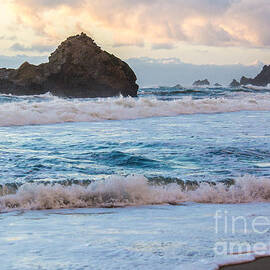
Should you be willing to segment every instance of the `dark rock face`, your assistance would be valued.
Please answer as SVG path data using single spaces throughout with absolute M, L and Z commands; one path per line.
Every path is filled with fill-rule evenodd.
M 240 83 L 236 80 L 235 79 L 231 82 L 230 87 L 234 87 L 232 88 L 236 87 L 240 87 L 241 85 L 241 83 Z
M 218 87 L 223 86 L 221 84 L 217 83 L 215 83 L 214 86 Z
M 263 69 L 260 74 L 257 75 L 254 79 L 250 78 L 242 77 L 240 83 L 243 85 L 247 85 L 249 84 L 257 86 L 267 86 L 270 82 L 270 64 L 268 67 L 266 64 L 263 68 Z
M 209 86 L 210 84 L 210 82 L 206 79 L 204 80 L 199 80 L 194 82 L 193 85 L 194 86 Z
M 136 76 L 129 66 L 118 58 L 100 49 L 86 34 L 82 33 L 81 35 L 74 36 L 69 38 L 60 45 L 55 52 L 53 52 L 49 58 L 49 62 L 38 66 L 32 65 L 26 62 L 20 66 L 18 70 L 6 69 L 0 69 L 0 92 L 8 94 L 24 95 L 43 94 L 50 91 L 53 95 L 71 97 L 109 97 L 119 95 L 137 97 L 138 86 L 136 83 Z

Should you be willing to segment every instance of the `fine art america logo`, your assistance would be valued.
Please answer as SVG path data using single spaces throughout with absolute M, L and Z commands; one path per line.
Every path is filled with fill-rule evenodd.
M 215 245 L 214 251 L 217 256 L 241 254 L 255 253 L 259 256 L 263 256 L 269 254 L 270 249 L 269 242 L 270 239 L 267 239 L 267 235 L 270 231 L 270 218 L 266 216 L 249 217 L 241 216 L 231 216 L 228 211 L 224 211 L 218 210 L 214 216 L 215 224 L 215 233 L 218 237 L 222 236 L 224 240 L 227 238 L 231 240 L 218 241 Z M 242 235 L 246 236 L 245 239 L 254 240 L 252 244 L 248 242 L 236 240 Z M 264 242 L 255 242 L 259 234 Z

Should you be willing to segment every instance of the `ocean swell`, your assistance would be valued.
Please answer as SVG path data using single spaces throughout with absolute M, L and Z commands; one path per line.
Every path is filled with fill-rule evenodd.
M 0 211 L 7 211 L 17 209 L 48 209 L 71 208 L 111 207 L 117 207 L 134 206 L 156 204 L 171 204 L 175 205 L 187 202 L 225 204 L 231 204 L 257 202 L 270 202 L 270 178 L 260 178 L 249 175 L 236 179 L 234 184 L 230 185 L 223 183 L 202 183 L 197 186 L 192 185 L 184 187 L 175 183 L 164 185 L 150 185 L 148 179 L 143 176 L 130 176 L 126 177 L 118 176 L 111 176 L 108 180 L 93 182 L 86 186 L 78 185 L 78 184 L 69 186 L 57 184 L 52 185 L 48 184 L 25 184 L 19 187 L 17 191 L 13 194 L 8 194 L 8 191 L 3 189 L 0 198 Z
M 193 99 L 190 97 L 185 97 L 182 99 L 168 101 L 142 97 L 137 99 L 133 98 L 122 98 L 94 99 L 92 100 L 51 98 L 41 102 L 35 102 L 24 101 L 0 104 L 0 126 L 38 125 L 43 124 L 51 124 L 69 122 L 88 122 L 110 120 L 123 120 L 156 117 L 175 116 L 183 114 L 218 113 L 244 111 L 270 111 L 270 94 L 255 95 L 244 95 L 233 98 L 215 98 Z

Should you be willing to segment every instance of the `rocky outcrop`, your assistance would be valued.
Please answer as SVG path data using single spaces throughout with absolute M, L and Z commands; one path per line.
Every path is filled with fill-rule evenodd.
M 81 35 L 73 36 L 64 41 L 49 58 L 49 62 L 38 66 L 32 65 L 27 62 L 23 63 L 17 70 L 7 69 L 0 69 L 0 92 L 8 94 L 23 95 L 43 94 L 50 91 L 53 95 L 69 97 L 108 97 L 120 95 L 133 97 L 137 96 L 138 85 L 136 83 L 136 76 L 129 66 L 118 58 L 113 55 L 108 53 L 97 46 L 91 38 L 83 33 Z
M 223 86 L 222 85 L 218 83 L 215 83 L 214 86 L 219 87 Z
M 269 66 L 265 65 L 263 68 L 263 69 L 254 79 L 250 78 L 242 77 L 240 82 L 242 86 L 243 85 L 247 85 L 249 84 L 257 86 L 268 86 L 266 85 L 270 84 L 270 64 Z
M 198 80 L 193 83 L 193 86 L 209 86 L 210 84 L 210 82 L 206 79 L 204 80 Z
M 235 88 L 242 86 L 241 85 L 238 81 L 234 79 L 232 82 L 231 81 L 230 87 Z
M 170 88 L 172 89 L 176 89 L 181 90 L 185 88 L 181 85 L 179 84 L 176 85 Z

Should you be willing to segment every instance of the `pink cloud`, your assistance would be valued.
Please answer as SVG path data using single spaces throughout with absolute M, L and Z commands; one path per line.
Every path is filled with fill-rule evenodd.
M 112 42 L 115 46 L 128 45 L 141 46 L 145 43 L 156 44 L 166 44 L 166 48 L 172 48 L 176 42 L 186 42 L 194 44 L 214 46 L 270 46 L 270 34 L 267 26 L 270 22 L 270 0 L 188 0 L 172 0 L 168 1 L 160 0 L 57 0 L 14 0 L 15 6 L 20 23 L 35 30 L 38 34 L 54 37 L 60 32 L 68 35 L 77 30 L 78 27 L 91 30 L 91 25 L 94 24 L 101 28 L 111 32 L 114 38 Z

